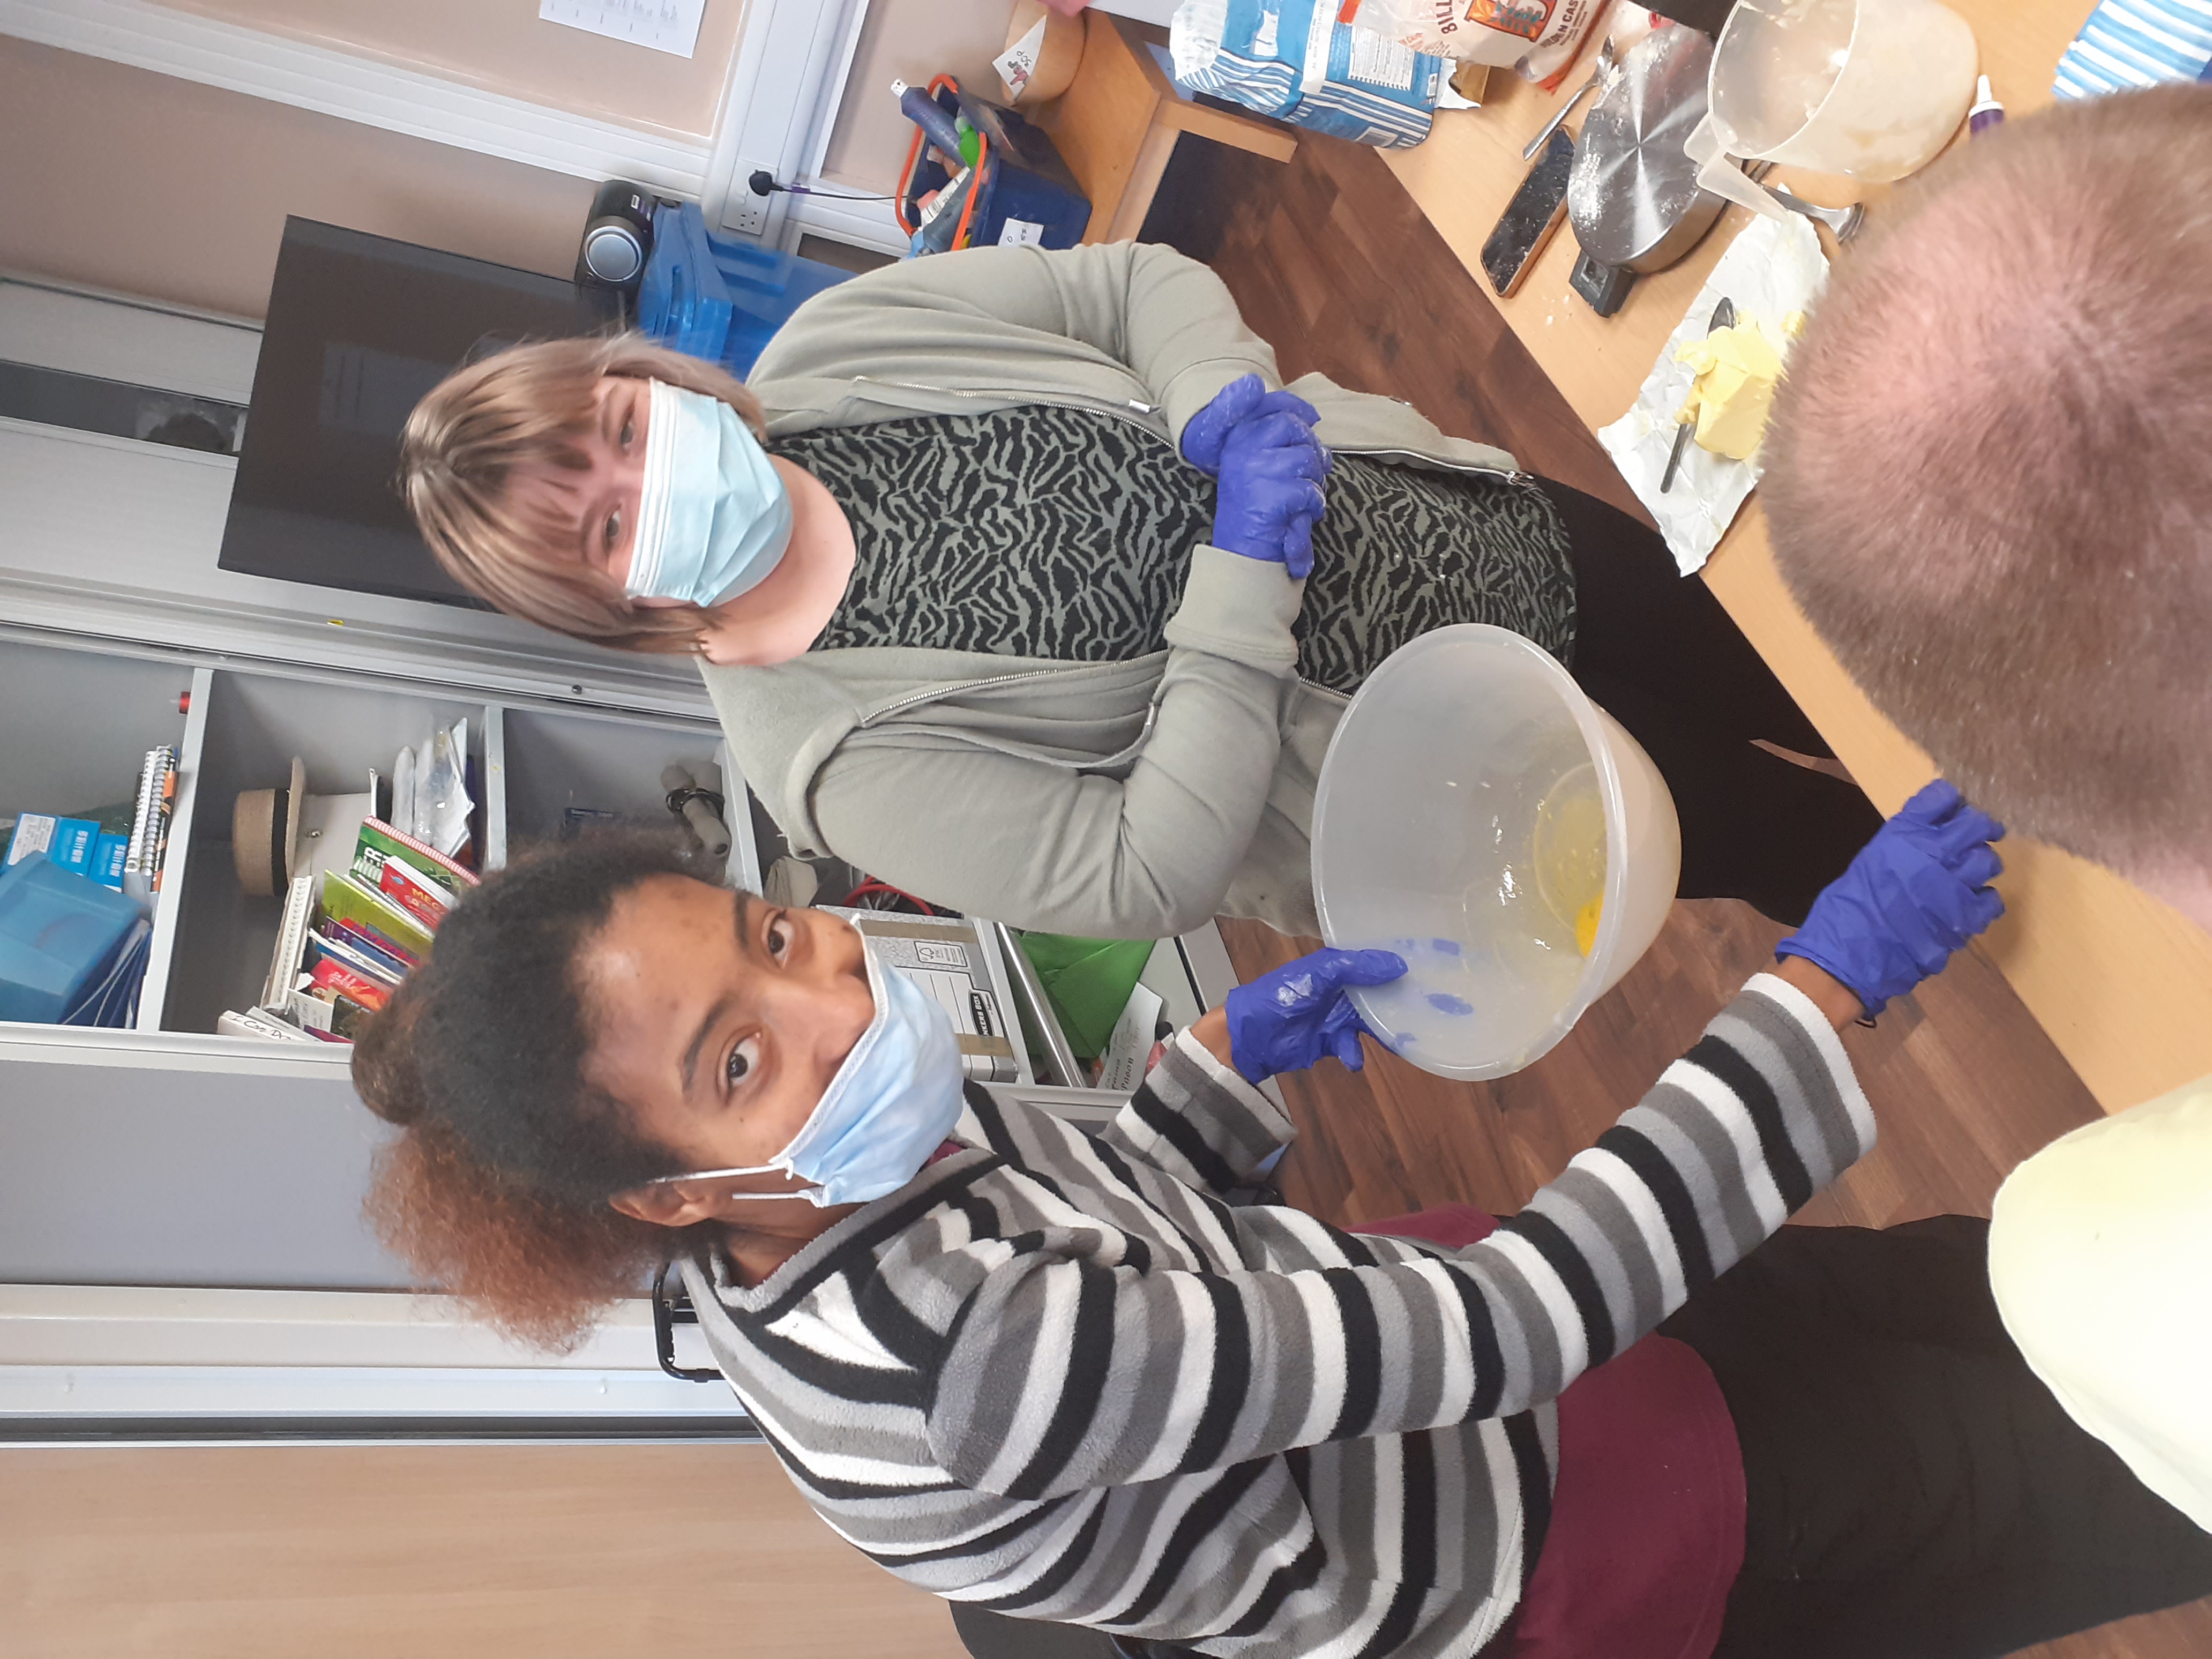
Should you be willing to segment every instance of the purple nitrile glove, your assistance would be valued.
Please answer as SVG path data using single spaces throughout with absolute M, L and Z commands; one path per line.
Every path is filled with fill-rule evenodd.
M 1360 1070 L 1364 1063 L 1358 1037 L 1365 1029 L 1345 990 L 1348 987 L 1382 984 L 1401 976 L 1407 967 L 1402 957 L 1389 951 L 1325 949 L 1309 954 L 1231 990 L 1224 1001 L 1234 1068 L 1249 1081 L 1256 1083 L 1278 1073 L 1312 1066 L 1325 1054 L 1334 1054 L 1351 1070 Z
M 1181 454 L 1188 463 L 1210 476 L 1219 475 L 1223 448 L 1231 430 L 1243 422 L 1274 412 L 1287 412 L 1298 417 L 1310 429 L 1318 422 L 1318 412 L 1304 399 L 1285 390 L 1268 391 L 1258 374 L 1249 374 L 1229 384 L 1186 424 L 1181 441 Z
M 1777 957 L 1803 957 L 1852 991 L 1869 1017 L 1943 968 L 1953 953 L 2003 914 L 2003 901 L 1988 884 L 2004 867 L 1989 843 L 2004 836 L 2005 827 L 1967 803 L 1952 784 L 1939 778 L 1919 792 L 1871 838 L 1844 873 L 1819 896 L 1799 932 L 1778 945 Z
M 1311 570 L 1311 530 L 1327 507 L 1322 480 L 1328 471 L 1328 459 L 1297 416 L 1279 410 L 1242 423 L 1231 430 L 1224 444 L 1217 494 L 1213 544 L 1246 557 L 1283 563 L 1291 577 L 1303 580 Z

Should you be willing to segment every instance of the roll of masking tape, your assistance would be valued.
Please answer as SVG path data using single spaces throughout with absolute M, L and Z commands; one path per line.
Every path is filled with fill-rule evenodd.
M 1060 96 L 1073 82 L 1083 56 L 1085 25 L 1081 16 L 1068 16 L 1049 9 L 1036 0 L 1017 0 L 1010 23 L 1006 44 L 1009 55 L 1018 52 L 1033 64 L 1028 80 L 1018 87 L 1005 78 L 1006 71 L 1001 68 L 1001 83 L 1009 103 L 1027 107 Z M 1042 33 L 1036 41 L 1029 38 L 1042 27 Z

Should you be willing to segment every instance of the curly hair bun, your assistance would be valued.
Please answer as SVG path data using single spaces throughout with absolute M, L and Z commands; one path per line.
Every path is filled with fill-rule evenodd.
M 430 968 L 426 964 L 409 975 L 392 996 L 387 1006 L 368 1020 L 358 1036 L 351 1059 L 351 1076 L 361 1099 L 381 1119 L 397 1127 L 409 1128 L 424 1121 L 428 1107 L 427 1084 L 417 1058 L 415 1032 L 422 1009 L 428 1006 Z

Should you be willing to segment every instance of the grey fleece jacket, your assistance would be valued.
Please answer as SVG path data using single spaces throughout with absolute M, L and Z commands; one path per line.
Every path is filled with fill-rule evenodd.
M 824 649 L 769 667 L 702 667 L 735 760 L 796 851 L 836 856 L 928 900 L 1018 926 L 1102 938 L 1148 938 L 1186 931 L 1218 915 L 1258 919 L 1293 934 L 1316 934 L 1309 839 L 1316 775 L 1346 700 L 1297 678 L 1292 628 L 1304 588 L 1279 565 L 1200 545 L 1164 650 L 1123 664 L 1076 664 L 925 648 Z M 750 378 L 774 435 L 930 415 L 972 414 L 1040 402 L 1087 407 L 1131 422 L 1169 442 L 1228 383 L 1249 372 L 1279 385 L 1273 349 L 1244 325 L 1226 289 L 1209 270 L 1164 247 L 1123 242 L 1061 252 L 996 247 L 908 262 L 856 278 L 806 302 L 770 343 Z M 1291 387 L 1320 411 L 1317 435 L 1332 448 L 1418 465 L 1512 475 L 1514 459 L 1500 450 L 1446 436 L 1409 406 L 1306 375 Z

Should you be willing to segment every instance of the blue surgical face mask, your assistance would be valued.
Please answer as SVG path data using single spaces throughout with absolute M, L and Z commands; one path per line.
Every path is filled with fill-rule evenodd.
M 833 1077 L 820 1102 L 789 1144 L 764 1165 L 701 1171 L 664 1178 L 672 1182 L 784 1172 L 817 1185 L 790 1194 L 733 1194 L 737 1198 L 803 1199 L 822 1207 L 868 1202 L 896 1191 L 914 1178 L 951 1133 L 963 1109 L 963 1070 L 957 1037 L 946 1013 L 902 971 L 884 961 L 877 941 L 864 940 L 868 983 L 876 1005 L 874 1016 Z
M 648 414 L 642 488 L 625 592 L 632 599 L 659 597 L 709 607 L 749 591 L 774 571 L 792 539 L 793 510 L 785 483 L 737 410 L 716 398 L 648 380 Z

